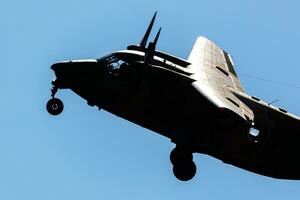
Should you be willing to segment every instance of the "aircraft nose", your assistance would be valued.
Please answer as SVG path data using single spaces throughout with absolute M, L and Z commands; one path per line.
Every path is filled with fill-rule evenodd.
M 77 76 L 81 76 L 83 75 L 92 69 L 96 67 L 97 63 L 97 60 L 92 59 L 89 59 L 85 60 L 76 60 L 64 61 L 56 63 L 51 66 L 51 68 L 55 73 L 57 78 L 65 79 L 69 77 L 70 78 L 76 78 Z
M 63 62 L 53 63 L 55 64 L 51 65 L 51 69 L 55 71 L 59 69 L 59 68 L 63 68 L 63 66 L 65 66 L 72 61 L 61 61 Z
M 51 68 L 51 69 L 56 70 L 57 68 L 61 68 L 63 66 L 67 66 L 74 65 L 72 66 L 78 65 L 76 66 L 80 65 L 84 65 L 97 63 L 97 60 L 93 59 L 87 59 L 85 60 L 74 60 L 64 61 L 58 62 L 52 65 Z
M 89 60 L 75 60 L 63 61 L 56 63 L 51 66 L 51 69 L 55 71 L 55 72 L 59 71 L 72 70 L 76 70 L 76 69 L 81 67 L 86 67 L 90 65 L 93 65 L 97 64 L 97 60 L 91 59 L 87 59 Z

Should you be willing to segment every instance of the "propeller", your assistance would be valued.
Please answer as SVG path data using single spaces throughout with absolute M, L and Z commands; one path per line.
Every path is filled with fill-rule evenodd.
M 150 23 L 139 45 L 131 45 L 126 48 L 129 50 L 136 50 L 145 52 L 145 54 L 143 62 L 147 64 L 151 58 L 155 55 L 156 46 L 158 42 L 159 37 L 161 32 L 161 27 L 152 43 L 151 41 L 147 47 L 148 40 L 152 30 L 157 14 L 157 10 L 152 18 Z
M 145 48 L 146 48 L 146 47 L 148 40 L 149 37 L 153 26 L 156 18 L 157 12 L 158 11 L 156 11 L 150 23 L 144 36 L 139 46 Z
M 161 28 L 160 28 L 153 42 L 150 42 L 147 48 L 147 51 L 145 53 L 144 62 L 147 63 L 149 59 L 150 57 L 151 59 L 154 55 L 156 48 L 157 43 L 161 32 Z

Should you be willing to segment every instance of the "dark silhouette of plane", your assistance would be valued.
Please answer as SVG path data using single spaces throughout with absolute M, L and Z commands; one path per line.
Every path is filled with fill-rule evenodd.
M 57 115 L 63 111 L 63 102 L 54 96 L 59 89 L 70 89 L 87 101 L 88 105 L 98 107 L 141 126 L 163 135 L 176 144 L 176 148 L 171 152 L 170 157 L 174 174 L 179 180 L 186 181 L 194 177 L 197 168 L 193 160 L 193 153 L 200 153 L 209 155 L 219 159 L 226 163 L 263 175 L 281 179 L 300 179 L 300 119 L 285 110 L 266 103 L 258 98 L 245 94 L 244 90 L 234 69 L 234 64 L 230 55 L 211 41 L 203 37 L 198 38 L 187 60 L 182 59 L 156 50 L 156 46 L 160 35 L 161 28 L 152 42 L 147 43 L 156 17 L 156 12 L 140 44 L 128 46 L 126 50 L 118 51 L 98 59 L 84 60 L 73 60 L 56 63 L 51 66 L 55 73 L 57 79 L 52 82 L 52 97 L 47 104 L 47 109 L 50 114 Z

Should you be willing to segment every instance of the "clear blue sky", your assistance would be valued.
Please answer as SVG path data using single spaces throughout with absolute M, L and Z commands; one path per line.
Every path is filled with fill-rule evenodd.
M 49 67 L 54 62 L 71 59 L 96 58 L 115 50 L 124 49 L 127 45 L 139 42 L 154 11 L 158 11 L 158 20 L 155 28 L 163 27 L 158 49 L 186 58 L 197 36 L 203 35 L 214 41 L 233 55 L 238 73 L 252 75 L 296 85 L 300 85 L 299 77 L 300 67 L 300 50 L 299 1 L 288 0 L 284 1 L 270 0 L 187 1 L 155 0 L 150 1 L 98 0 L 53 0 L 49 1 L 33 0 L 22 1 L 10 0 L 2 0 L 0 8 L 0 63 L 1 71 L 0 86 L 1 92 L 0 109 L 0 200 L 37 200 L 128 199 L 132 200 L 149 199 L 206 199 L 252 199 L 300 199 L 300 181 L 283 181 L 261 176 L 224 164 L 220 161 L 204 155 L 195 155 L 195 161 L 198 166 L 198 172 L 195 178 L 188 182 L 179 182 L 173 176 L 169 159 L 169 153 L 174 146 L 170 141 L 163 137 L 110 114 L 88 106 L 87 103 L 69 90 L 60 91 L 57 96 L 65 102 L 65 112 L 57 117 L 50 116 L 44 109 L 50 94 L 50 82 L 55 77 Z M 269 102 L 279 99 L 276 105 L 285 108 L 291 112 L 300 115 L 300 100 L 299 89 L 286 87 L 240 76 L 242 83 L 249 94 L 258 96 Z

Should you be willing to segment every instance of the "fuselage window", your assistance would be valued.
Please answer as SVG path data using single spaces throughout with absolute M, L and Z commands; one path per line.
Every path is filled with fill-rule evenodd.
M 249 131 L 249 134 L 252 136 L 257 137 L 258 136 L 260 131 L 259 130 L 252 127 Z
M 249 134 L 250 135 L 248 135 L 251 141 L 258 142 L 259 142 L 259 141 L 261 138 L 260 134 L 260 130 L 257 129 L 253 127 L 251 129 L 250 127 Z

